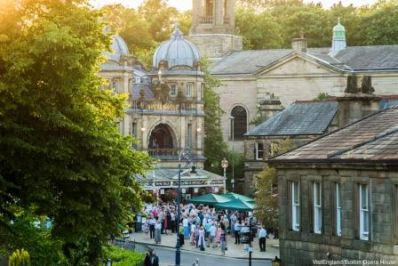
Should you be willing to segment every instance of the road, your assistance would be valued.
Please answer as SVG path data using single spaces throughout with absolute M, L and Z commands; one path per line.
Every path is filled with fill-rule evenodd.
M 181 266 L 191 266 L 196 258 L 199 258 L 200 266 L 242 266 L 249 265 L 249 259 L 236 259 L 228 257 L 210 255 L 187 251 L 183 250 L 181 253 Z M 168 248 L 164 247 L 154 247 L 154 249 L 159 258 L 161 265 L 169 266 L 170 265 L 174 265 L 175 261 L 175 249 Z M 272 264 L 270 260 L 252 260 L 252 266 L 271 266 Z M 136 250 L 141 252 L 145 252 L 147 250 L 147 246 L 136 244 Z

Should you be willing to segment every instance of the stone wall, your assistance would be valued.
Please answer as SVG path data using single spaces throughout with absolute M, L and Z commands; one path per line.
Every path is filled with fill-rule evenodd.
M 238 51 L 242 50 L 243 46 L 242 41 L 242 37 L 236 35 L 230 34 L 224 34 L 213 33 L 209 34 L 191 34 L 188 39 L 191 41 L 199 48 L 201 55 L 208 57 L 211 61 L 222 57 L 234 51 Z
M 317 165 L 308 165 L 308 169 L 294 168 L 278 170 L 278 186 L 280 213 L 279 221 L 280 229 L 280 249 L 283 265 L 313 265 L 313 259 L 381 260 L 394 261 L 398 264 L 398 238 L 393 234 L 398 222 L 394 217 L 398 210 L 394 201 L 397 191 L 393 189 L 398 183 L 398 171 L 354 170 L 340 170 L 337 165 L 326 166 L 322 169 L 312 169 Z M 356 233 L 355 217 L 359 214 L 354 211 L 354 189 L 358 183 L 365 183 L 369 185 L 370 201 L 370 241 L 360 240 Z M 312 217 L 310 212 L 311 208 L 308 204 L 311 193 L 311 185 L 314 180 L 321 181 L 323 188 L 323 230 L 322 234 L 316 234 L 311 231 Z M 301 227 L 299 232 L 290 230 L 289 215 L 291 211 L 288 196 L 288 181 L 300 181 L 300 187 Z M 334 218 L 333 195 L 335 182 L 340 182 L 342 190 L 342 237 L 336 236 L 334 228 Z

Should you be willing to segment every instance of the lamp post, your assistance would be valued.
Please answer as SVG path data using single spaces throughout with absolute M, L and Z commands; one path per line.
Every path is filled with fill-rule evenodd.
M 180 215 L 181 209 L 180 211 L 181 195 L 181 161 L 184 160 L 189 164 L 191 159 L 191 155 L 190 155 L 189 151 L 183 149 L 179 155 L 178 174 L 178 178 L 177 199 L 177 207 L 176 228 L 176 233 L 177 237 L 176 250 L 175 264 L 176 266 L 180 266 L 181 256 L 181 245 L 179 235 L 179 231 Z
M 226 170 L 228 166 L 228 160 L 226 160 L 225 156 L 221 162 L 221 165 L 224 171 L 223 174 L 224 172 L 224 178 L 223 185 L 224 193 L 226 193 Z
M 235 188 L 234 185 L 235 181 L 234 176 L 234 132 L 234 117 L 232 116 L 230 116 L 231 124 L 231 131 L 232 149 L 232 159 L 231 163 L 232 171 L 232 177 L 231 181 L 232 187 L 232 192 L 235 192 Z

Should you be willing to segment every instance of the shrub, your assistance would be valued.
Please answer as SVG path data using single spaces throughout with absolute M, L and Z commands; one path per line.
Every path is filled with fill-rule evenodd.
M 142 266 L 144 261 L 145 255 L 145 254 L 125 249 L 115 246 L 110 246 L 105 249 L 105 259 L 111 258 L 112 262 L 112 266 Z

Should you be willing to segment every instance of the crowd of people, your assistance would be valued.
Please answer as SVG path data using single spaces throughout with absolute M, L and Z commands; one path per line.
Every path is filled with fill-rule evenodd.
M 227 240 L 227 235 L 230 234 L 234 238 L 236 246 L 242 243 L 249 243 L 254 236 L 258 233 L 259 239 L 260 251 L 265 251 L 265 241 L 267 234 L 265 228 L 257 226 L 256 218 L 249 212 L 225 211 L 216 211 L 215 209 L 205 205 L 200 205 L 196 206 L 192 204 L 180 205 L 180 218 L 178 221 L 177 209 L 176 205 L 172 203 L 161 203 L 159 204 L 146 204 L 144 211 L 147 218 L 143 226 L 143 231 L 149 233 L 151 239 L 154 239 L 156 244 L 161 244 L 161 234 L 176 233 L 177 227 L 179 231 L 179 239 L 180 245 L 190 244 L 203 251 L 207 248 L 215 249 L 220 248 L 221 254 L 225 255 L 225 251 L 228 247 Z

